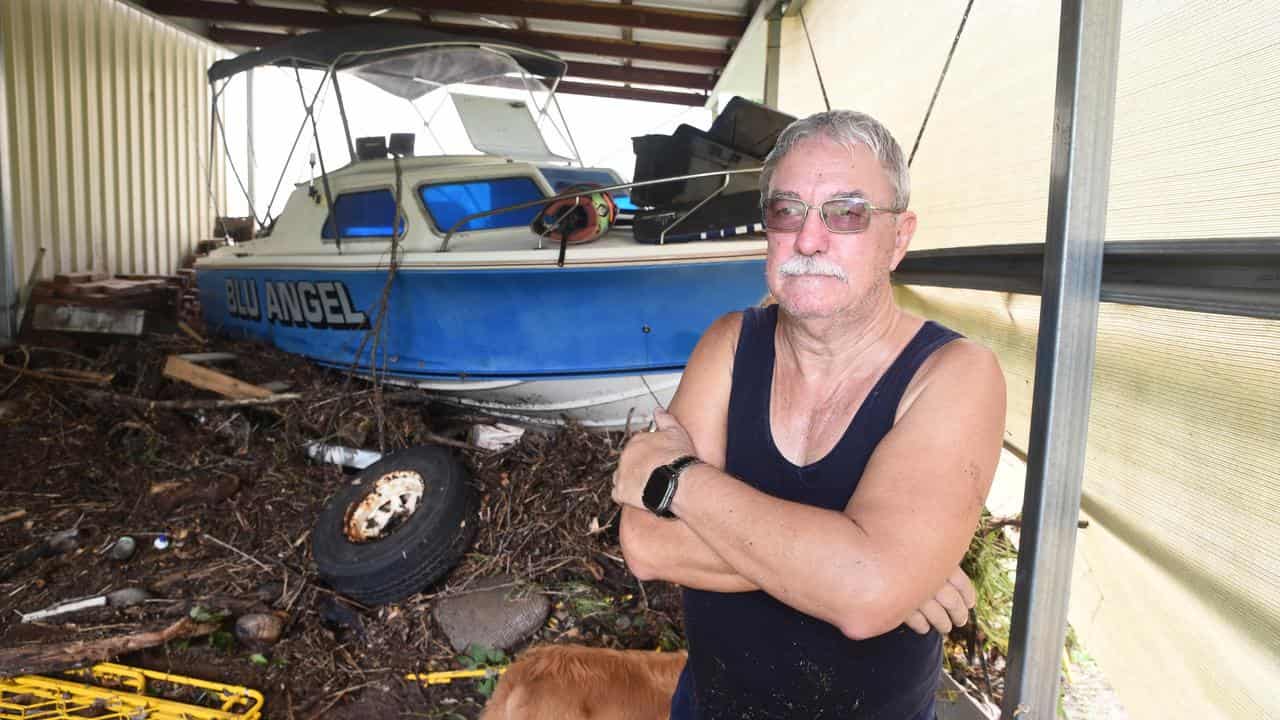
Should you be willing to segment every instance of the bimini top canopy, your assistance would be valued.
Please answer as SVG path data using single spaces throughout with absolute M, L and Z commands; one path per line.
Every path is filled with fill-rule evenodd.
M 327 70 L 349 70 L 381 88 L 406 99 L 413 100 L 439 87 L 458 83 L 483 82 L 519 68 L 532 75 L 557 79 L 566 72 L 566 63 L 554 55 L 511 43 L 459 37 L 405 25 L 381 24 L 307 33 L 274 45 L 214 63 L 207 72 L 210 83 L 256 67 L 269 65 Z

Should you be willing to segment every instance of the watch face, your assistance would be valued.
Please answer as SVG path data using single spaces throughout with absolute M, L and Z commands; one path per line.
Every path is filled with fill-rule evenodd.
M 660 512 L 662 502 L 668 493 L 668 489 L 672 481 L 671 469 L 664 464 L 654 469 L 647 482 L 642 495 L 642 501 L 646 508 L 655 513 Z

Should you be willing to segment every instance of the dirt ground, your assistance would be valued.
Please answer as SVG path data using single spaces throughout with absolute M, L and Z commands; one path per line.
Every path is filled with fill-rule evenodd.
M 179 332 L 122 340 L 78 339 L 6 353 L 0 373 L 0 453 L 5 466 L 0 496 L 0 650 L 68 640 L 85 641 L 167 626 L 196 608 L 227 613 L 216 632 L 125 655 L 118 662 L 258 689 L 266 696 L 265 718 L 475 718 L 484 702 L 480 684 L 471 680 L 428 686 L 404 678 L 408 674 L 464 666 L 431 615 L 440 598 L 464 592 L 479 578 L 506 571 L 550 595 L 553 618 L 526 643 L 575 642 L 610 648 L 682 647 L 679 593 L 667 583 L 638 583 L 626 570 L 618 543 L 616 507 L 609 500 L 607 485 L 625 435 L 592 433 L 573 427 L 554 432 L 528 431 L 517 445 L 497 452 L 463 448 L 466 428 L 482 418 L 459 416 L 426 404 L 412 392 L 378 388 L 256 344 L 214 339 L 204 343 Z M 478 537 L 468 554 L 445 580 L 401 603 L 369 609 L 344 598 L 317 581 L 308 535 L 325 500 L 349 479 L 349 470 L 309 461 L 302 447 L 315 440 L 384 451 L 432 442 L 450 442 L 469 470 L 482 499 Z M 219 369 L 251 383 L 286 382 L 302 399 L 284 404 L 247 408 L 178 410 L 130 405 L 119 396 L 165 401 L 208 400 L 216 396 L 160 374 L 168 354 L 231 351 L 239 359 Z M 130 587 L 146 588 L 154 597 L 139 606 L 90 610 L 37 623 L 20 623 L 17 616 L 55 603 Z M 277 613 L 285 620 L 281 639 L 270 646 L 241 642 L 229 631 L 236 616 L 255 611 Z M 985 672 L 965 672 L 974 648 L 971 634 L 958 629 L 948 647 L 953 670 L 974 688 L 999 690 L 998 657 Z M 110 558 L 111 545 L 123 535 L 136 539 L 138 549 L 127 561 Z M 35 558 L 47 537 L 71 529 L 76 537 Z M 68 375 L 111 374 L 106 385 L 69 383 Z M 57 374 L 57 380 L 19 373 L 14 368 Z M 153 543 L 162 533 L 171 543 L 162 550 Z

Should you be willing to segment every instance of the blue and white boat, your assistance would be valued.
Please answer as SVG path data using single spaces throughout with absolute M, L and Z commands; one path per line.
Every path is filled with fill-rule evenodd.
M 486 154 L 413 156 L 402 137 L 391 136 L 393 157 L 372 138 L 351 144 L 351 163 L 296 186 L 269 232 L 248 242 L 218 249 L 196 263 L 200 300 L 206 326 L 225 335 L 258 339 L 327 366 L 423 389 L 443 401 L 523 422 L 554 424 L 572 420 L 595 428 L 641 427 L 658 404 L 667 404 L 699 335 L 720 313 L 762 301 L 765 242 L 756 227 L 731 227 L 714 240 L 671 232 L 663 243 L 639 243 L 627 228 L 613 227 L 592 242 L 564 247 L 531 230 L 530 223 L 559 188 L 578 183 L 620 184 L 613 170 L 586 167 L 549 153 L 537 127 L 556 102 L 537 77 L 559 79 L 566 65 L 552 54 L 506 44 L 457 39 L 422 30 L 379 28 L 374 32 L 316 32 L 212 65 L 208 75 L 216 90 L 237 72 L 267 64 L 324 70 L 328 82 L 350 72 L 412 102 L 430 92 L 449 92 L 474 146 Z M 527 91 L 529 103 L 457 89 L 514 85 Z M 625 212 L 628 197 L 621 191 L 613 196 Z

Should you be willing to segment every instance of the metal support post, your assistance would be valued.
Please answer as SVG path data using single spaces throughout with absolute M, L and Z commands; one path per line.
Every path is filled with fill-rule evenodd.
M 11 176 L 9 164 L 11 154 L 8 139 L 8 122 L 6 76 L 7 71 L 4 63 L 6 38 L 0 34 L 0 349 L 10 344 L 17 332 L 17 313 L 19 309 L 19 291 L 15 279 L 16 239 L 13 234 L 11 197 L 7 182 Z
M 780 58 L 783 6 L 780 1 L 767 15 L 767 39 L 765 65 L 764 105 L 773 108 L 778 108 L 779 92 Z
M 245 111 L 246 129 L 246 193 L 250 217 L 257 218 L 256 207 L 256 158 L 254 138 L 255 134 L 254 115 L 254 82 L 255 70 L 251 68 L 246 73 L 246 107 Z
M 1122 0 L 1062 0 L 1057 85 L 1041 309 L 1024 504 L 1004 700 L 1003 717 L 1051 720 L 1056 716 L 1060 662 L 1065 635 L 1071 575 L 1085 459 L 1107 204 Z

